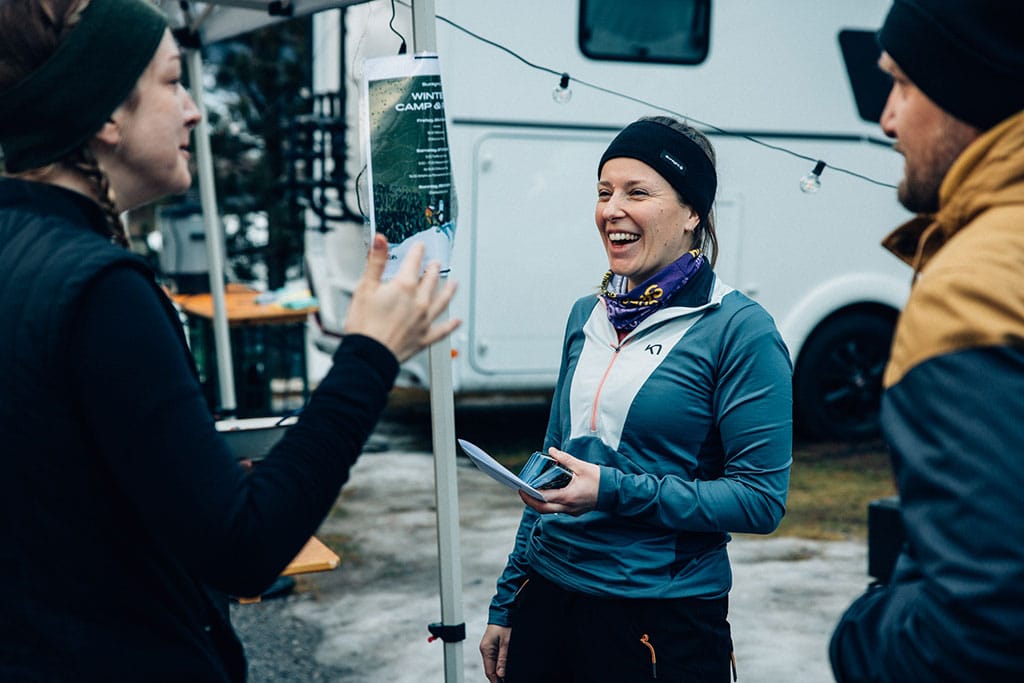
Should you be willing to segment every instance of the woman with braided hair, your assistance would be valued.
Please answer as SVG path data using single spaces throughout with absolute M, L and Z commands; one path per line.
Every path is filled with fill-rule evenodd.
M 434 322 L 455 293 L 451 283 L 440 289 L 437 263 L 420 270 L 422 250 L 411 253 L 394 279 L 382 284 L 387 242 L 376 238 L 346 321 L 346 336 L 301 418 L 254 471 L 246 472 L 231 456 L 208 411 L 175 312 L 145 262 L 129 252 L 120 213 L 190 187 L 188 142 L 200 115 L 181 83 L 181 56 L 162 15 L 144 0 L 0 0 L 0 146 L 5 170 L 0 179 L 0 637 L 0 681 L 244 681 L 245 657 L 228 621 L 224 594 L 255 595 L 271 584 L 328 513 L 383 406 L 401 361 L 453 331 L 459 321 Z

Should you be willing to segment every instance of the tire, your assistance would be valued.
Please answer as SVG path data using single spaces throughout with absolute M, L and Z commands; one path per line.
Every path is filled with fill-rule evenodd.
M 827 320 L 814 331 L 801 352 L 794 376 L 794 406 L 795 424 L 800 433 L 811 438 L 851 441 L 876 437 L 879 432 L 879 414 L 883 372 L 889 356 L 896 316 L 864 311 L 852 311 L 838 314 Z

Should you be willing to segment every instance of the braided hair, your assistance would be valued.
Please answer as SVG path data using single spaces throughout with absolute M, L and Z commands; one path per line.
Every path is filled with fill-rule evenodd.
M 129 246 L 129 237 L 125 226 L 116 207 L 115 196 L 108 177 L 104 172 L 92 151 L 86 144 L 67 156 L 64 163 L 80 172 L 88 181 L 99 204 L 107 219 L 112 241 L 126 248 Z

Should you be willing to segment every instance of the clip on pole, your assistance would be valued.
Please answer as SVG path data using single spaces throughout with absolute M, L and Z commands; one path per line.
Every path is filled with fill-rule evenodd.
M 444 643 L 455 642 L 460 642 L 465 640 L 466 634 L 465 623 L 461 623 L 456 625 L 445 625 L 439 622 L 428 624 L 428 630 L 432 635 L 428 638 L 428 642 L 432 642 L 437 639 L 441 639 Z

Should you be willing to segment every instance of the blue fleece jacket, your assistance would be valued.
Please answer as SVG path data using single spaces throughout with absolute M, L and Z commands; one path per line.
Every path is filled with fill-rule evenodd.
M 596 596 L 639 598 L 719 597 L 731 589 L 731 571 L 726 551 L 729 532 L 770 533 L 784 516 L 792 447 L 791 410 L 791 361 L 773 320 L 761 306 L 719 281 L 706 264 L 697 276 L 663 308 L 650 316 L 620 341 L 596 295 L 577 300 L 569 316 L 560 371 L 544 447 L 554 446 L 601 467 L 597 509 L 576 517 L 562 514 L 540 515 L 528 508 L 524 511 L 514 547 L 491 604 L 489 623 L 507 625 L 516 590 L 532 571 L 570 590 Z

